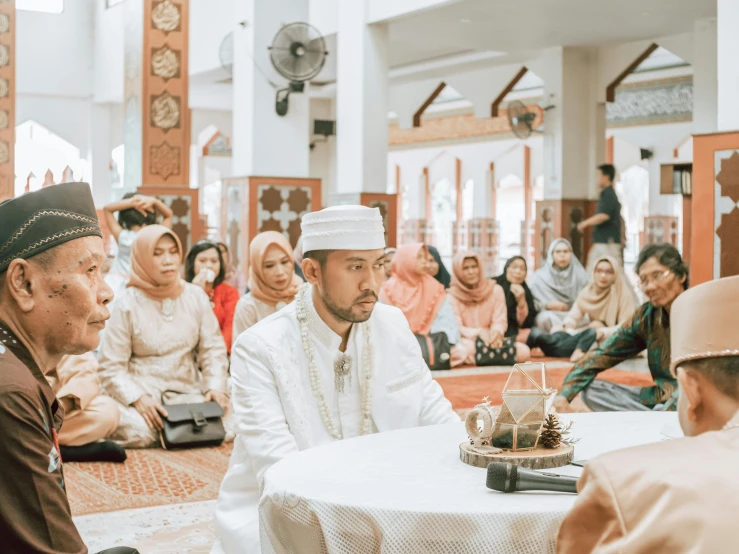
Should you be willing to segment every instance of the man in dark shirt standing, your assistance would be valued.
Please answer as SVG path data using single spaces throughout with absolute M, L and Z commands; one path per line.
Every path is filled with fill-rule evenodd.
M 618 261 L 622 261 L 622 230 L 621 205 L 613 186 L 615 177 L 615 167 L 611 164 L 603 164 L 598 167 L 601 192 L 597 206 L 596 214 L 578 224 L 578 230 L 582 232 L 589 227 L 593 226 L 593 243 L 588 254 L 587 265 L 587 272 L 591 273 L 596 260 L 603 256 L 610 256 Z
M 98 347 L 99 335 L 110 315 L 107 305 L 113 297 L 112 291 L 103 280 L 102 269 L 105 259 L 102 237 L 89 185 L 83 183 L 68 183 L 43 189 L 0 204 L 0 431 L 0 549 L 3 553 L 84 554 L 88 552 L 73 522 L 66 494 L 58 438 L 65 411 L 43 375 L 54 370 L 64 355 L 85 353 Z M 116 553 L 137 552 L 126 548 L 117 548 Z

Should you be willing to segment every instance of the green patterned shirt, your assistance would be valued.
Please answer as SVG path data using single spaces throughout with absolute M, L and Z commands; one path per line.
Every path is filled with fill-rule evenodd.
M 649 370 L 656 385 L 642 388 L 640 398 L 643 405 L 652 408 L 659 403 L 666 403 L 665 409 L 674 409 L 677 391 L 677 382 L 669 370 L 671 353 L 670 340 L 669 313 L 664 309 L 655 307 L 651 302 L 647 302 L 637 309 L 631 319 L 626 322 L 600 347 L 593 351 L 573 367 L 566 377 L 560 394 L 572 402 L 576 395 L 589 386 L 600 372 L 611 368 L 624 360 L 634 357 L 646 348 Z

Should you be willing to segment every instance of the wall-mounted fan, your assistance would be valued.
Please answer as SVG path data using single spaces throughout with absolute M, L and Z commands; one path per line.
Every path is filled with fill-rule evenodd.
M 233 32 L 229 32 L 223 39 L 219 47 L 219 59 L 222 67 L 229 75 L 233 74 L 234 47 L 233 42 Z
M 518 100 L 516 100 L 507 105 L 507 116 L 510 127 L 515 136 L 520 139 L 527 139 L 534 132 L 538 132 L 532 127 L 537 115 L 533 112 L 528 110 L 525 104 Z
M 272 44 L 269 48 L 271 62 L 277 72 L 290 81 L 289 86 L 277 91 L 276 96 L 275 108 L 278 115 L 283 116 L 287 114 L 289 97 L 291 92 L 303 92 L 305 83 L 319 74 L 325 63 L 328 54 L 323 36 L 319 32 L 316 28 L 307 23 L 297 22 L 282 27 L 273 40 Z

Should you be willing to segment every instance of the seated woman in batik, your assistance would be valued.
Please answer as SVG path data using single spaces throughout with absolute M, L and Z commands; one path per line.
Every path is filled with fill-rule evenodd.
M 449 299 L 457 319 L 461 335 L 461 344 L 465 351 L 464 365 L 476 365 L 477 343 L 478 338 L 491 348 L 501 348 L 508 328 L 507 307 L 503 288 L 492 280 L 484 278 L 481 259 L 478 254 L 471 252 L 460 252 L 453 259 L 452 268 L 451 285 L 448 291 Z M 523 362 L 530 358 L 530 349 L 521 343 L 517 343 L 516 361 Z
M 561 238 L 553 241 L 549 249 L 547 259 L 541 268 L 535 272 L 532 281 L 531 288 L 538 313 L 536 320 L 536 326 L 547 332 L 561 331 L 564 320 L 580 292 L 588 284 L 588 275 L 578 259 L 573 254 L 571 244 L 565 239 Z
M 228 361 L 225 344 L 208 297 L 201 287 L 186 282 L 179 277 L 183 254 L 179 238 L 165 226 L 153 225 L 140 230 L 132 247 L 132 270 L 128 286 L 118 299 L 102 342 L 99 361 L 101 380 L 104 392 L 118 402 L 121 416 L 118 428 L 109 438 L 125 447 L 140 448 L 155 446 L 159 443 L 159 431 L 163 428 L 162 417 L 167 417 L 166 405 L 215 401 L 227 411 L 230 398 L 227 391 Z M 232 417 L 228 413 L 224 419 L 228 439 L 233 438 Z
M 215 314 L 229 354 L 231 349 L 234 314 L 240 295 L 236 288 L 225 282 L 226 274 L 226 266 L 222 253 L 217 244 L 209 241 L 200 241 L 193 246 L 188 254 L 185 264 L 185 280 L 200 287 L 205 291 L 209 298 Z
M 465 350 L 460 341 L 461 339 L 459 328 L 451 303 L 443 285 L 430 275 L 428 268 L 429 249 L 422 242 L 401 246 L 394 255 L 392 277 L 382 285 L 379 300 L 384 303 L 398 307 L 404 313 L 413 333 L 417 335 L 427 335 L 441 332 L 445 333 L 451 346 L 451 366 L 455 367 L 463 364 L 466 357 Z
M 635 309 L 634 313 L 599 347 L 574 366 L 566 378 L 554 404 L 558 412 L 583 409 L 582 402 L 590 410 L 603 411 L 675 410 L 679 396 L 677 382 L 670 370 L 671 353 L 670 334 L 670 310 L 673 302 L 689 286 L 689 269 L 675 246 L 663 243 L 649 245 L 640 252 L 635 268 L 648 301 Z M 654 385 L 641 387 L 617 384 L 595 378 L 600 373 L 647 349 L 647 361 Z M 581 401 L 570 407 L 582 391 Z
M 303 280 L 295 274 L 294 268 L 293 251 L 288 240 L 280 232 L 268 231 L 257 235 L 250 244 L 249 285 L 249 292 L 238 301 L 233 324 L 233 337 L 235 338 L 262 319 L 278 311 L 293 301 Z
M 608 338 L 626 321 L 632 316 L 637 307 L 633 295 L 626 287 L 622 273 L 616 260 L 607 256 L 602 256 L 595 262 L 591 283 L 580 292 L 572 308 L 564 320 L 564 326 L 565 330 L 592 328 L 597 330 L 597 338 L 601 342 Z

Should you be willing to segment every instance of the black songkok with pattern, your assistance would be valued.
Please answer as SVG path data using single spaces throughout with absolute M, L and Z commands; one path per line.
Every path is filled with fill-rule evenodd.
M 0 273 L 5 272 L 12 260 L 17 258 L 28 259 L 44 251 L 74 239 L 89 236 L 102 236 L 90 187 L 87 183 L 73 182 L 47 187 L 0 203 Z

